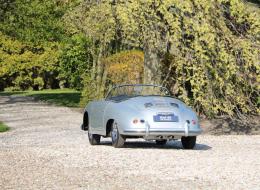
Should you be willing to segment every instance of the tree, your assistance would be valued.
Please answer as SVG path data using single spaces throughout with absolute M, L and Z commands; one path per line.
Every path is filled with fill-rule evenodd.
M 9 0 L 3 4 L 2 11 L 0 11 L 0 14 L 2 14 L 2 21 L 0 25 L 0 30 L 5 34 L 12 37 L 22 41 L 29 42 L 32 44 L 42 44 L 46 42 L 51 42 L 60 41 L 64 38 L 64 34 L 63 23 L 59 21 L 65 11 L 66 6 L 60 5 L 58 6 L 57 2 L 52 0 L 41 1 L 39 0 Z
M 58 74 L 59 49 L 57 44 L 49 44 L 49 47 L 40 47 L 41 49 L 36 51 L 34 47 L 29 46 L 11 38 L 5 35 L 0 32 L 0 86 L 2 91 L 5 87 L 13 86 L 15 90 L 25 90 L 31 88 L 38 90 L 44 88 L 57 88 L 58 82 L 56 78 Z
M 92 68 L 91 67 L 93 59 L 91 54 L 89 50 L 90 42 L 81 34 L 76 34 L 71 37 L 71 38 L 63 47 L 61 50 L 61 55 L 59 59 L 60 60 L 59 67 L 59 77 L 60 81 L 64 84 L 64 87 L 76 88 L 76 89 L 80 90 L 84 87 L 82 81 L 85 74 L 86 73 L 90 72 Z
M 68 12 L 64 19 L 66 23 L 67 23 L 71 33 L 79 32 L 84 34 L 86 38 L 90 39 L 91 41 L 89 50 L 93 59 L 92 66 L 91 75 L 90 79 L 95 84 L 96 92 L 96 97 L 102 97 L 104 93 L 104 89 L 103 76 L 104 68 L 101 62 L 102 57 L 109 55 L 110 46 L 112 42 L 115 38 L 115 21 L 113 16 L 112 9 L 110 2 L 106 1 L 88 1 L 82 3 L 78 6 L 72 12 Z
M 70 3 L 64 3 L 59 0 L 55 1 L 51 0 L 42 1 L 36 0 L 1 0 L 0 3 L 0 51 L 1 55 L 0 62 L 1 67 L 0 82 L 1 80 L 0 91 L 7 87 L 14 86 L 16 90 L 22 89 L 22 90 L 30 88 L 36 89 L 47 88 L 56 88 L 60 86 L 57 78 L 58 74 L 57 66 L 59 61 L 60 49 L 62 43 L 66 43 L 68 37 L 65 33 L 64 27 L 61 18 L 70 5 Z M 74 1 L 72 0 L 72 5 Z

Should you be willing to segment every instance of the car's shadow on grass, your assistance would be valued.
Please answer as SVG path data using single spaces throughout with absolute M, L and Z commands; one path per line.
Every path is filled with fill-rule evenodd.
M 141 149 L 174 149 L 178 150 L 179 149 L 183 149 L 182 145 L 180 141 L 170 141 L 165 145 L 157 145 L 155 142 L 151 141 L 126 141 L 124 146 L 123 148 Z M 213 148 L 209 146 L 208 145 L 202 144 L 197 143 L 193 150 L 209 150 Z M 112 146 L 111 143 L 111 141 L 105 141 L 107 140 L 99 142 L 101 147 L 103 145 L 108 146 Z

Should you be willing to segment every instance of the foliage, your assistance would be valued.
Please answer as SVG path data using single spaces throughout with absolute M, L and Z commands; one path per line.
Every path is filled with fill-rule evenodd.
M 100 47 L 101 55 L 97 54 L 100 59 L 114 52 L 109 49 L 115 49 L 114 40 L 120 45 L 119 49 L 140 48 L 144 51 L 144 83 L 159 83 L 169 87 L 176 96 L 195 108 L 196 112 L 209 116 L 227 114 L 231 117 L 236 116 L 240 118 L 247 114 L 255 114 L 260 112 L 257 106 L 257 98 L 259 94 L 260 27 L 259 12 L 249 10 L 240 0 L 197 1 L 187 1 L 173 0 L 157 1 L 151 0 L 145 1 L 133 0 L 131 1 L 102 1 L 90 3 L 82 3 L 70 15 L 70 24 L 94 41 Z M 105 71 L 104 65 L 99 68 L 94 71 L 102 82 Z M 98 80 L 97 85 L 106 85 Z
M 0 121 L 0 132 L 4 132 L 9 130 L 9 127 Z
M 57 66 L 60 52 L 61 40 L 67 39 L 66 38 L 64 27 L 61 18 L 69 6 L 58 1 L 48 0 L 43 2 L 38 0 L 9 0 L 5 1 L 1 0 L 0 15 L 0 66 L 0 91 L 7 87 L 11 87 L 15 89 L 19 88 L 23 90 L 31 88 L 37 90 L 45 88 L 55 88 L 59 87 L 57 76 L 58 72 Z
M 111 86 L 124 83 L 142 83 L 143 69 L 143 63 L 144 57 L 143 52 L 135 50 L 130 51 L 124 51 L 107 57 L 102 59 L 102 64 L 105 68 L 102 77 L 104 81 L 105 85 L 100 91 L 95 91 L 96 86 L 95 82 L 89 74 L 85 74 L 83 78 L 83 82 L 84 86 L 82 93 L 82 97 L 80 103 L 81 107 L 85 105 L 91 100 L 103 98 L 108 92 Z
M 1 33 L 0 34 L 0 66 L 0 83 L 3 88 L 9 86 L 14 86 L 18 87 L 23 90 L 31 88 L 37 90 L 48 87 L 53 88 L 57 86 L 57 82 L 55 83 L 58 71 L 58 65 L 59 53 L 57 44 L 49 44 L 49 47 L 45 47 L 37 46 L 38 50 L 34 51 L 36 47 L 32 47 L 21 42 L 16 40 L 13 40 L 9 37 Z
M 37 89 L 42 90 L 44 87 L 44 83 L 43 78 L 39 77 L 35 78 L 34 77 L 33 84 L 34 88 Z
M 96 100 L 104 97 L 104 96 L 103 92 L 101 95 L 100 91 L 96 91 L 96 86 L 95 81 L 91 78 L 90 74 L 85 74 L 83 77 L 83 81 L 84 87 L 82 91 L 80 102 L 80 106 L 84 106 L 89 102 L 93 100 Z
M 124 83 L 131 84 L 142 83 L 143 79 L 142 80 L 143 74 L 143 67 L 144 57 L 143 52 L 139 51 L 124 51 L 113 55 L 106 58 L 102 61 L 106 68 L 108 76 L 108 80 L 109 80 L 114 84 L 120 84 Z
M 73 11 L 69 11 L 64 17 L 64 22 L 67 24 L 68 32 L 72 33 L 72 34 L 77 32 L 85 35 L 85 37 L 91 41 L 89 49 L 90 54 L 92 58 L 92 67 L 89 75 L 87 75 L 85 80 L 90 81 L 96 91 L 97 97 L 102 97 L 104 89 L 105 84 L 104 73 L 104 69 L 101 60 L 104 57 L 106 57 L 115 51 L 116 51 L 118 42 L 115 39 L 116 23 L 110 1 L 106 1 L 98 2 L 91 0 L 87 2 L 83 2 L 78 6 L 73 9 Z M 110 47 L 114 45 L 116 47 Z
M 188 3 L 184 8 L 182 3 L 178 8 L 184 12 L 177 15 L 181 21 L 177 27 L 182 32 L 179 38 L 173 43 L 178 44 L 178 50 L 171 48 L 169 52 L 171 56 L 171 60 L 166 63 L 171 69 L 165 73 L 171 72 L 164 80 L 164 84 L 170 87 L 175 87 L 174 94 L 181 98 L 187 103 L 193 106 L 197 112 L 210 116 L 226 114 L 243 118 L 243 114 L 257 113 L 256 99 L 259 92 L 259 85 L 257 85 L 259 81 L 259 57 L 260 53 L 259 42 L 260 22 L 256 19 L 256 15 L 247 11 L 245 6 L 240 1 L 219 1 L 220 3 L 213 4 L 210 2 L 198 2 Z M 166 22 L 170 23 L 174 21 L 170 19 Z M 196 14 L 197 11 L 203 14 Z M 215 18 L 219 18 L 217 23 Z M 192 7 L 197 7 L 197 10 Z
M 81 34 L 77 35 L 78 34 L 71 36 L 71 40 L 68 41 L 61 50 L 62 52 L 59 60 L 59 77 L 60 81 L 64 81 L 64 86 L 77 89 L 82 89 L 83 87 L 83 82 L 82 84 L 84 72 L 85 73 L 90 71 L 88 70 L 91 70 L 92 61 L 92 57 L 90 52 L 89 51 L 90 42 L 83 36 Z
M 0 13 L 2 21 L 0 25 L 0 29 L 3 33 L 7 35 L 23 41 L 30 42 L 33 44 L 37 44 L 44 43 L 47 41 L 60 41 L 64 36 L 64 32 L 63 23 L 59 21 L 61 17 L 64 13 L 66 6 L 64 5 L 58 4 L 58 1 L 48 0 L 43 1 L 37 0 L 8 0 L 3 3 L 3 7 L 0 8 Z

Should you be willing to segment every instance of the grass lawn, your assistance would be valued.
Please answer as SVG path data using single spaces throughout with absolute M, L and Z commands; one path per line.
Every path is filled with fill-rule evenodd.
M 49 90 L 35 91 L 24 91 L 4 92 L 0 92 L 0 96 L 8 96 L 13 95 L 24 96 L 33 97 L 37 100 L 39 100 L 43 101 L 57 105 L 71 107 L 79 107 L 80 98 L 81 96 L 81 92 L 71 89 L 47 89 Z
M 4 124 L 1 122 L 0 123 L 0 132 L 4 132 L 10 129 L 9 128 L 9 127 Z

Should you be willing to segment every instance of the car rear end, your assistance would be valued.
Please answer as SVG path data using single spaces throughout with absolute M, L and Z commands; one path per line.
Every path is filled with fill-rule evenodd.
M 126 136 L 138 136 L 142 137 L 146 139 L 179 139 L 184 136 L 195 136 L 199 135 L 202 131 L 199 125 L 198 119 L 196 115 L 193 111 L 180 101 L 172 98 L 153 98 L 148 101 L 150 99 L 144 99 L 144 101 L 139 103 L 138 107 L 141 115 L 131 118 L 127 125 L 124 127 L 122 133 Z

